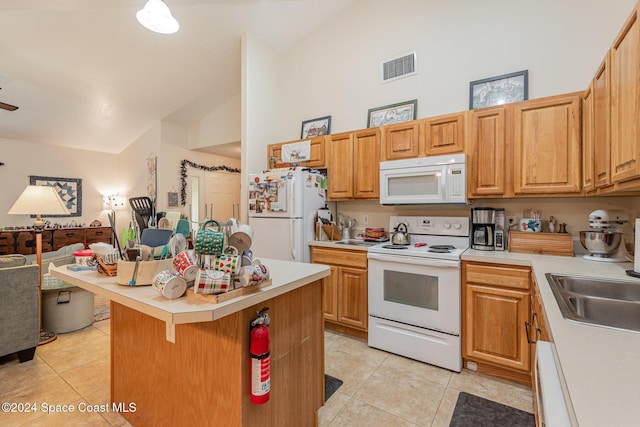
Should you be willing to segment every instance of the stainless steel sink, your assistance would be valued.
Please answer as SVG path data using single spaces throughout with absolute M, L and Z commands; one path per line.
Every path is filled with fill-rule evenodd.
M 360 240 L 356 240 L 353 239 L 349 240 L 343 240 L 335 242 L 337 244 L 345 244 L 363 246 L 372 246 L 378 244 L 375 242 L 369 242 Z
M 573 321 L 617 329 L 640 332 L 640 282 L 620 281 L 578 276 L 547 273 L 546 276 L 553 292 L 562 314 L 565 318 Z

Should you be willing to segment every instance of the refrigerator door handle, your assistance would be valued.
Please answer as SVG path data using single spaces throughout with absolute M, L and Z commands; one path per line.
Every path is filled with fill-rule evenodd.
M 295 184 L 295 176 L 292 176 L 289 181 L 287 197 L 287 208 L 289 211 L 290 218 L 289 219 L 289 250 L 291 253 L 291 259 L 296 261 L 296 240 L 294 235 L 293 218 L 294 211 L 293 210 L 293 188 Z

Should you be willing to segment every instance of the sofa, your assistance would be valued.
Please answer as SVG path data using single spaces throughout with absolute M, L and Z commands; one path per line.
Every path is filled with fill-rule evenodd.
M 38 278 L 39 268 L 36 262 L 36 255 L 16 255 L 0 255 L 0 356 L 17 353 L 20 363 L 33 359 L 40 335 L 40 296 L 38 288 L 40 283 Z M 58 251 L 42 253 L 42 275 L 47 274 L 49 266 L 52 263 L 57 266 L 65 265 L 75 262 L 74 252 L 84 248 L 84 243 L 77 243 L 59 249 Z
M 2 255 L 0 259 L 0 291 L 3 295 L 0 299 L 0 356 L 17 353 L 20 363 L 33 359 L 39 340 L 40 332 L 39 298 L 38 281 L 39 268 L 37 264 L 28 264 L 25 255 Z

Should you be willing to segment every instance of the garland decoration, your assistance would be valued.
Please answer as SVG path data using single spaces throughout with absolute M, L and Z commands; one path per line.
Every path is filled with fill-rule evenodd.
M 237 168 L 231 168 L 224 165 L 220 166 L 206 166 L 197 164 L 191 161 L 185 159 L 181 161 L 180 172 L 180 176 L 181 186 L 180 191 L 181 201 L 181 205 L 185 207 L 187 196 L 186 198 L 187 176 L 187 167 L 191 167 L 193 168 L 210 172 L 221 171 L 232 173 L 241 173 L 241 170 Z

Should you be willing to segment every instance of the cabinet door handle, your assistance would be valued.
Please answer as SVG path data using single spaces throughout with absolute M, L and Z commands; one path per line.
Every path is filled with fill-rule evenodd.
M 74 233 L 67 233 L 65 234 L 67 238 L 68 236 L 69 238 L 74 237 Z
M 96 232 L 95 233 L 96 236 L 100 236 L 104 233 L 102 231 L 98 231 Z
M 533 344 L 537 343 L 537 337 L 538 339 L 540 333 L 540 329 L 536 327 L 536 340 L 532 341 L 530 336 L 529 329 L 529 328 L 533 327 L 536 319 L 536 312 L 532 312 L 532 322 L 524 322 L 525 324 L 525 329 L 527 341 L 528 344 Z

